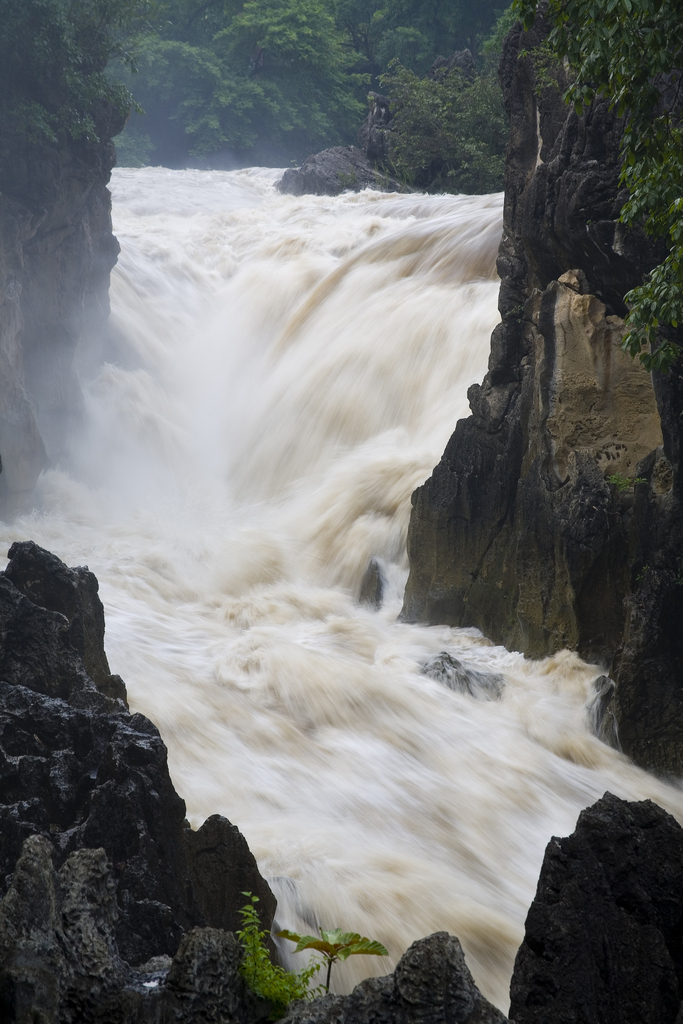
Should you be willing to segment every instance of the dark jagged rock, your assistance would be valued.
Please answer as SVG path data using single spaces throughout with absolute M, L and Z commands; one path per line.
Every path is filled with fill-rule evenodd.
M 276 903 L 239 831 L 224 818 L 215 814 L 195 833 L 185 820 L 185 805 L 174 789 L 168 773 L 166 749 L 155 726 L 140 714 L 130 715 L 124 702 L 114 696 L 103 644 L 104 620 L 95 577 L 85 568 L 71 569 L 32 542 L 12 546 L 9 567 L 0 577 L 0 894 L 6 890 L 24 842 L 31 835 L 43 835 L 53 843 L 58 870 L 71 853 L 85 848 L 106 850 L 117 886 L 117 944 L 122 957 L 134 965 L 161 954 L 173 955 L 184 933 L 195 925 L 234 929 L 240 926 L 238 911 L 248 890 L 259 896 L 263 926 L 270 927 Z M 90 665 L 102 688 L 87 672 Z
M 358 133 L 358 143 L 366 158 L 374 165 L 385 165 L 389 157 L 391 122 L 393 117 L 390 107 L 390 100 L 384 95 L 372 91 L 368 93 L 369 107 L 368 113 Z
M 119 676 L 112 676 L 104 648 L 105 619 L 103 607 L 98 595 L 99 587 L 96 577 L 85 567 L 70 569 L 55 556 L 39 547 L 32 541 L 14 543 L 8 553 L 9 563 L 3 576 L 34 605 L 47 610 L 61 613 L 68 619 L 68 628 L 64 636 L 82 658 L 86 671 L 101 692 L 126 701 L 125 686 Z
M 396 1024 L 495 1024 L 506 1024 L 506 1018 L 480 994 L 467 967 L 458 939 L 445 932 L 439 932 L 413 943 L 401 959 L 392 975 L 362 981 L 349 996 L 330 995 L 310 1003 L 296 1002 L 283 1020 L 284 1024 Z
M 288 169 L 278 184 L 279 190 L 284 193 L 299 196 L 306 194 L 336 196 L 345 191 L 360 191 L 367 188 L 387 192 L 399 192 L 405 190 L 399 183 L 377 170 L 356 146 L 334 147 L 308 157 L 299 169 Z
M 5 517 L 28 505 L 40 470 L 64 457 L 66 443 L 80 422 L 83 404 L 76 363 L 89 372 L 102 361 L 102 345 L 109 309 L 109 276 L 120 248 L 112 233 L 110 195 L 106 187 L 116 156 L 111 138 L 122 130 L 124 118 L 109 106 L 100 105 L 94 127 L 100 143 L 65 137 L 57 144 L 4 130 L 0 139 L 0 457 L 0 510 Z
M 438 55 L 430 69 L 428 77 L 435 78 L 438 74 L 442 75 L 455 69 L 461 72 L 465 79 L 473 81 L 476 76 L 476 64 L 469 48 L 459 51 L 455 51 L 449 59 Z
M 646 1024 L 672 1024 L 679 1019 L 683 989 L 683 831 L 673 818 L 652 802 L 628 803 L 608 794 L 580 815 L 574 834 L 566 839 L 552 839 L 547 848 L 535 898 L 528 913 L 524 940 L 518 952 L 511 987 L 510 1018 L 518 1024 L 620 1024 L 631 1020 Z
M 381 608 L 383 600 L 385 587 L 385 580 L 381 565 L 376 558 L 371 558 L 362 580 L 359 596 L 359 603 L 366 605 L 375 609 Z
M 454 691 L 464 693 L 479 699 L 494 700 L 501 698 L 505 684 L 504 678 L 500 674 L 482 672 L 465 664 L 451 655 L 447 652 L 442 652 L 428 660 L 422 668 L 422 673 L 441 683 Z
M 683 428 L 683 369 L 654 379 L 622 352 L 624 297 L 664 255 L 657 242 L 617 222 L 625 196 L 619 185 L 622 121 L 599 99 L 581 117 L 564 104 L 565 70 L 560 64 L 539 74 L 534 53 L 548 32 L 540 16 L 530 33 L 515 25 L 506 41 L 499 70 L 512 129 L 506 162 L 503 236 L 498 253 L 501 323 L 492 334 L 488 374 L 468 391 L 472 416 L 460 421 L 429 481 L 415 491 L 408 537 L 410 571 L 402 614 L 405 620 L 478 627 L 495 642 L 538 658 L 567 647 L 603 667 L 616 682 L 612 709 L 622 749 L 643 766 L 679 775 L 683 768 L 683 588 L 683 507 L 681 503 L 680 439 Z
M 70 854 L 58 872 L 54 869 L 50 842 L 38 835 L 26 839 L 10 889 L 0 905 L 0 1013 L 3 1024 L 25 1024 L 36 1021 L 47 1024 L 156 1024 L 160 1021 L 182 1024 L 255 1024 L 268 1018 L 269 1005 L 251 995 L 238 971 L 243 951 L 232 933 L 212 928 L 194 928 L 182 938 L 175 958 L 159 957 L 134 970 L 120 957 L 116 940 L 116 886 L 104 850 L 80 850 Z

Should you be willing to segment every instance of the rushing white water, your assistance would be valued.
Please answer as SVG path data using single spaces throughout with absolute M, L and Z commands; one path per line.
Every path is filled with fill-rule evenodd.
M 115 229 L 123 248 L 112 282 L 112 307 L 122 357 L 86 385 L 88 427 L 74 452 L 72 471 L 51 470 L 40 480 L 40 510 L 2 529 L 4 541 L 32 537 L 71 564 L 89 564 L 99 578 L 106 610 L 108 659 L 127 682 L 131 706 L 153 718 L 168 745 L 172 776 L 194 824 L 219 811 L 239 825 L 280 899 L 278 918 L 283 927 L 340 926 L 378 938 L 388 946 L 392 962 L 356 957 L 337 970 L 336 985 L 342 992 L 367 973 L 386 973 L 413 939 L 442 928 L 460 936 L 477 982 L 504 1009 L 512 964 L 548 838 L 572 831 L 578 812 L 608 789 L 624 798 L 653 798 L 683 820 L 682 793 L 638 770 L 590 734 L 586 706 L 597 671 L 567 652 L 534 664 L 492 645 L 475 631 L 396 623 L 406 576 L 405 542 L 411 491 L 431 473 L 458 418 L 467 414 L 466 387 L 485 373 L 496 308 L 495 254 L 501 229 L 501 197 L 351 195 L 333 199 L 280 197 L 273 189 L 276 171 L 184 172 L 148 168 L 114 172 Z M 506 678 L 502 701 L 487 702 L 450 691 L 419 671 L 428 656 L 444 650 Z M 391 585 L 383 610 L 372 613 L 355 602 L 364 569 L 373 554 L 385 563 Z

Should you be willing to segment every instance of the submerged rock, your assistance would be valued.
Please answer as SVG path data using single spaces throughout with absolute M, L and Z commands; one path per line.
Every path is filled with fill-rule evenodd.
M 359 599 L 359 603 L 379 610 L 382 605 L 386 584 L 385 578 L 379 561 L 375 558 L 371 558 L 363 577 L 360 590 Z
M 467 967 L 459 940 L 445 932 L 439 932 L 413 943 L 401 959 L 392 975 L 364 980 L 347 996 L 329 995 L 310 1003 L 300 1002 L 292 1005 L 282 1024 L 404 1024 L 507 1024 L 505 1016 L 481 995 Z
M 482 672 L 464 664 L 447 652 L 441 652 L 428 660 L 422 667 L 422 673 L 443 684 L 454 691 L 464 693 L 479 699 L 496 700 L 501 698 L 505 684 L 504 678 L 498 674 Z
M 357 192 L 367 188 L 388 192 L 399 192 L 405 190 L 399 182 L 376 170 L 374 166 L 359 149 L 353 146 L 334 147 L 308 157 L 298 169 L 287 169 L 277 186 L 282 193 L 300 196 L 305 194 L 335 196 L 347 191 Z
M 141 714 L 131 715 L 120 696 L 126 689 L 110 675 L 103 645 L 104 618 L 95 577 L 85 568 L 69 569 L 54 556 L 29 542 L 12 546 L 8 568 L 0 577 L 0 895 L 6 892 L 26 838 L 39 834 L 53 845 L 56 870 L 78 849 L 104 849 L 116 883 L 116 939 L 121 956 L 132 964 L 175 953 L 185 932 L 196 925 L 234 929 L 240 926 L 239 910 L 247 890 L 259 896 L 259 908 L 265 928 L 270 927 L 276 903 L 242 835 L 227 819 L 215 814 L 195 833 L 185 819 L 185 804 L 175 791 L 168 772 L 166 749 L 155 726 Z
M 528 914 L 524 940 L 517 955 L 511 986 L 510 1018 L 518 1024 L 623 1024 L 637 1021 L 641 1024 L 672 1024 L 679 1019 L 683 987 L 683 830 L 672 817 L 652 802 L 629 803 L 607 793 L 599 802 L 581 813 L 574 834 L 565 839 L 553 838 L 547 847 L 536 894 Z

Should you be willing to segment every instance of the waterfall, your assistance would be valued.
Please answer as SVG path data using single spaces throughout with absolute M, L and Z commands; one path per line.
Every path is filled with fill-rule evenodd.
M 86 426 L 72 446 L 69 465 L 43 473 L 33 513 L 2 527 L 4 544 L 31 537 L 72 565 L 87 563 L 100 579 L 111 668 L 127 681 L 131 707 L 155 721 L 168 747 L 171 773 L 195 826 L 211 813 L 223 813 L 241 828 L 279 900 L 278 921 L 289 928 L 342 927 L 383 941 L 391 959 L 354 958 L 335 968 L 337 990 L 347 992 L 360 977 L 388 972 L 412 940 L 439 929 L 459 936 L 475 979 L 486 996 L 504 1009 L 511 968 L 548 839 L 572 832 L 579 811 L 609 790 L 627 799 L 652 798 L 683 821 L 681 791 L 644 773 L 594 736 L 589 723 L 594 680 L 603 673 L 567 651 L 535 663 L 493 645 L 476 630 L 418 626 L 397 622 L 407 571 L 405 545 L 412 490 L 431 474 L 458 419 L 468 414 L 466 388 L 486 373 L 490 334 L 498 319 L 495 259 L 502 223 L 502 197 L 351 194 L 336 198 L 279 196 L 274 171 L 200 172 L 145 168 L 115 170 L 113 180 L 115 230 L 123 250 L 113 277 L 109 362 L 85 384 Z M 384 602 L 378 611 L 357 602 L 363 574 L 373 556 L 384 573 Z

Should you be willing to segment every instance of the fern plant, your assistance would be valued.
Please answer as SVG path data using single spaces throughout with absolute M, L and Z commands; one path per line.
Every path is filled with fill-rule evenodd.
M 283 1016 L 292 1001 L 300 999 L 311 999 L 322 993 L 319 989 L 309 989 L 309 982 L 322 966 L 318 960 L 297 972 L 292 972 L 272 963 L 266 944 L 267 933 L 262 930 L 256 908 L 259 898 L 248 892 L 243 892 L 249 901 L 239 912 L 244 926 L 236 933 L 244 951 L 244 955 L 239 971 L 251 990 L 259 997 L 271 1003 L 273 1009 L 270 1019 L 275 1020 Z
M 287 930 L 279 931 L 278 935 L 297 943 L 295 952 L 311 949 L 321 952 L 327 965 L 327 973 L 325 989 L 329 992 L 332 965 L 337 961 L 344 961 L 351 955 L 372 955 L 389 956 L 386 948 L 376 940 L 371 940 L 356 933 L 344 933 L 339 928 L 328 931 L 320 929 L 320 938 L 310 935 L 303 935 Z

